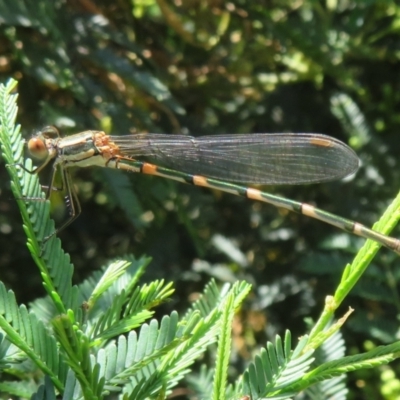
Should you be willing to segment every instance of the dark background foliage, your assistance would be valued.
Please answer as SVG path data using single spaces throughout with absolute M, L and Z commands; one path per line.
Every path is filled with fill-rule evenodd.
M 96 128 L 117 135 L 139 132 L 188 133 L 192 135 L 246 132 L 321 132 L 349 143 L 359 154 L 362 164 L 356 177 L 345 182 L 296 187 L 267 187 L 268 191 L 315 204 L 322 208 L 371 226 L 396 193 L 399 177 L 400 83 L 400 8 L 395 1 L 244 1 L 168 0 L 114 1 L 67 0 L 9 1 L 0 1 L 0 72 L 3 83 L 10 76 L 19 80 L 19 120 L 26 138 L 44 125 L 57 125 L 65 135 Z M 233 196 L 145 176 L 135 176 L 116 171 L 91 168 L 73 172 L 83 211 L 79 219 L 59 235 L 76 266 L 75 278 L 78 282 L 109 259 L 128 253 L 152 255 L 153 259 L 146 279 L 163 278 L 176 281 L 175 303 L 167 306 L 183 311 L 212 275 L 221 282 L 244 278 L 254 284 L 254 290 L 234 327 L 238 370 L 258 345 L 289 328 L 298 336 L 306 331 L 305 317 L 317 317 L 326 295 L 331 294 L 345 265 L 364 241 L 311 219 Z M 393 340 L 398 336 L 398 257 L 383 249 L 345 304 L 356 309 L 343 330 L 350 354 Z M 26 248 L 17 206 L 11 195 L 5 168 L 0 168 L 0 276 L 15 292 L 22 303 L 43 294 L 40 278 Z M 348 378 L 355 398 L 384 398 L 386 382 L 382 371 L 370 371 Z M 54 216 L 59 224 L 66 216 L 62 197 L 52 196 Z

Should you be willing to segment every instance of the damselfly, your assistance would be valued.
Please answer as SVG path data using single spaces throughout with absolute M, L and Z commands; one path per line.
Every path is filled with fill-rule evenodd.
M 27 142 L 30 154 L 43 163 L 29 173 L 39 173 L 48 163 L 53 163 L 52 177 L 47 190 L 47 199 L 54 188 L 54 180 L 57 170 L 61 171 L 62 182 L 70 209 L 70 218 L 53 233 L 55 234 L 71 223 L 81 212 L 79 201 L 71 183 L 69 167 L 99 166 L 158 176 L 199 186 L 215 189 L 267 203 L 306 215 L 362 237 L 371 239 L 400 254 L 400 240 L 381 234 L 358 223 L 324 211 L 310 205 L 278 196 L 242 185 L 246 184 L 266 185 L 319 183 L 343 178 L 356 172 L 359 165 L 359 159 L 352 149 L 340 141 L 328 136 L 319 134 L 240 134 L 194 137 L 183 135 L 153 134 L 141 134 L 122 136 L 111 136 L 99 131 L 86 131 L 66 137 L 60 137 L 57 128 L 47 126 Z

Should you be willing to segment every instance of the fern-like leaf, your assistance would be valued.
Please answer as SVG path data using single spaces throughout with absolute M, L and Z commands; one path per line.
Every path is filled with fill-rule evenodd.
M 64 355 L 65 362 L 70 366 L 80 384 L 80 386 L 85 398 L 95 398 L 100 397 L 103 390 L 104 382 L 104 378 L 99 376 L 100 371 L 100 367 L 91 353 L 90 345 L 90 341 L 83 331 L 77 330 L 71 321 L 74 319 L 70 311 L 69 315 L 62 315 L 52 320 L 55 333 L 58 340 L 61 345 L 61 349 Z
M 203 364 L 200 369 L 199 373 L 192 373 L 186 377 L 186 381 L 188 384 L 190 391 L 194 393 L 197 398 L 202 399 L 208 399 L 213 389 L 213 377 L 214 371 L 205 365 Z M 233 394 L 226 398 L 235 398 Z
M 154 313 L 149 310 L 169 298 L 173 292 L 171 288 L 171 284 L 166 284 L 162 281 L 155 281 L 148 285 L 144 285 L 135 289 L 133 293 L 123 290 L 115 296 L 107 311 L 100 315 L 93 327 L 92 337 L 102 341 L 107 340 L 118 335 L 131 330 L 137 327 L 147 319 Z
M 345 400 L 348 392 L 345 383 L 346 374 L 343 374 L 330 379 L 322 381 L 306 389 L 305 392 L 311 399 L 318 399 L 323 398 L 329 400 Z M 315 365 L 322 365 L 327 362 L 340 359 L 345 356 L 345 344 L 340 331 L 337 331 L 325 340 L 319 348 L 317 348 L 314 354 L 315 358 Z
M 16 101 L 16 95 L 11 94 L 17 83 L 11 79 L 7 85 L 0 85 L 0 141 L 2 153 L 12 180 L 11 187 L 19 205 L 23 220 L 25 233 L 28 239 L 27 245 L 35 261 L 41 272 L 44 281 L 44 285 L 59 312 L 65 312 L 66 308 L 72 308 L 76 310 L 79 308 L 71 285 L 73 269 L 68 256 L 62 251 L 59 239 L 53 236 L 42 246 L 43 238 L 53 234 L 55 229 L 53 221 L 49 217 L 49 202 L 44 200 L 44 196 L 41 189 L 37 175 L 26 172 L 33 169 L 31 159 L 23 160 L 23 140 L 20 133 L 20 127 L 14 125 L 17 112 Z M 25 169 L 21 168 L 23 164 Z
M 215 400 L 225 400 L 225 387 L 226 389 L 228 371 L 231 349 L 231 337 L 232 325 L 234 314 L 234 302 L 233 295 L 231 292 L 227 297 L 221 320 L 221 326 L 218 344 L 218 349 L 217 354 L 212 397 Z
M 160 393 L 167 395 L 189 370 L 190 365 L 202 354 L 209 345 L 215 342 L 220 331 L 225 309 L 226 320 L 232 317 L 233 308 L 238 307 L 237 298 L 243 298 L 244 293 L 251 289 L 248 284 L 237 283 L 231 288 L 218 293 L 213 289 L 210 304 L 213 302 L 219 306 L 211 309 L 206 316 L 201 317 L 199 310 L 195 309 L 179 321 L 177 313 L 172 313 L 170 317 L 164 317 L 159 325 L 154 319 L 148 324 L 143 324 L 138 335 L 132 330 L 127 337 L 121 335 L 116 342 L 112 342 L 106 347 L 98 351 L 96 360 L 91 363 L 99 366 L 99 378 L 104 378 L 104 392 L 122 391 L 127 398 L 144 399 L 150 397 L 156 393 L 159 398 L 164 398 Z M 226 354 L 223 358 L 225 371 L 226 369 Z M 230 327 L 225 327 L 225 337 Z M 225 353 L 229 353 L 226 345 L 224 349 Z M 220 388 L 225 386 L 222 379 Z M 207 303 L 207 298 L 202 300 Z
M 313 360 L 312 356 L 313 350 L 303 354 L 302 353 L 307 341 L 307 337 L 303 337 L 294 350 L 290 352 L 291 344 L 291 335 L 288 330 L 285 335 L 284 344 L 278 335 L 274 344 L 268 342 L 266 348 L 261 350 L 260 354 L 256 356 L 254 362 L 250 364 L 243 376 L 243 386 L 242 393 L 248 395 L 253 399 L 258 399 L 275 394 L 274 398 L 286 398 L 291 396 L 295 393 L 289 386 L 298 380 L 305 374 Z
M 31 361 L 35 363 L 44 373 L 50 377 L 56 387 L 60 390 L 63 388 L 63 384 L 66 374 L 66 370 L 63 359 L 59 352 L 58 347 L 54 338 L 47 329 L 47 327 L 33 314 L 28 312 L 25 306 L 18 306 L 13 292 L 7 290 L 1 282 L 0 285 L 0 327 L 7 335 L 7 340 L 9 341 L 27 355 Z
M 105 348 L 99 351 L 96 358 L 96 362 L 100 367 L 99 376 L 104 377 L 105 381 L 105 389 L 110 392 L 119 391 L 127 384 L 132 383 L 132 388 L 135 387 L 135 391 L 138 390 L 137 386 L 151 375 L 156 375 L 157 369 L 160 365 L 163 356 L 171 352 L 188 337 L 182 335 L 182 323 L 179 323 L 178 315 L 175 311 L 170 317 L 166 316 L 163 318 L 160 325 L 156 320 L 152 320 L 149 324 L 143 324 L 138 335 L 132 330 L 127 337 L 123 336 L 119 337 L 117 342 L 112 342 Z M 152 391 L 160 388 L 160 380 L 154 380 L 154 387 L 150 387 Z
M 305 376 L 304 381 L 309 385 L 323 380 L 342 375 L 347 372 L 349 372 L 363 368 L 372 368 L 386 364 L 397 358 L 400 351 L 400 342 L 396 342 L 392 344 L 384 346 L 380 346 L 372 350 L 365 353 L 352 356 L 343 357 L 337 360 L 327 362 L 311 371 Z
M 36 392 L 29 398 L 32 400 L 56 400 L 57 398 L 54 386 L 52 382 L 47 375 L 45 378 L 44 384 L 40 386 Z M 66 400 L 65 398 L 64 396 L 64 400 Z

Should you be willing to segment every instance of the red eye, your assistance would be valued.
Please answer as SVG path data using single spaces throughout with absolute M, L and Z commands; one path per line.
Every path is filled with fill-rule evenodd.
M 27 146 L 29 151 L 32 156 L 38 159 L 45 159 L 48 155 L 48 150 L 43 139 L 39 137 L 34 137 L 29 140 Z

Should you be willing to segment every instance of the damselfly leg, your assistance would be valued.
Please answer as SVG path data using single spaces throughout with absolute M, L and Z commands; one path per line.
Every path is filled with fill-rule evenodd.
M 32 170 L 27 169 L 23 164 L 16 164 L 22 169 L 31 174 L 38 174 L 44 170 L 47 166 L 51 165 L 51 170 L 49 184 L 40 186 L 45 190 L 45 198 L 39 197 L 26 197 L 22 200 L 37 201 L 43 201 L 50 200 L 52 192 L 65 192 L 64 201 L 68 211 L 69 217 L 62 225 L 49 235 L 43 238 L 42 241 L 44 243 L 72 223 L 81 213 L 81 208 L 79 199 L 74 189 L 69 171 L 64 166 L 60 157 L 58 146 L 52 146 L 53 141 L 58 142 L 60 138 L 58 130 L 52 126 L 48 126 L 40 131 L 40 136 L 35 136 L 28 141 L 28 149 L 30 153 L 36 159 L 42 163 Z M 56 178 L 58 171 L 61 178 L 61 187 L 55 185 Z

